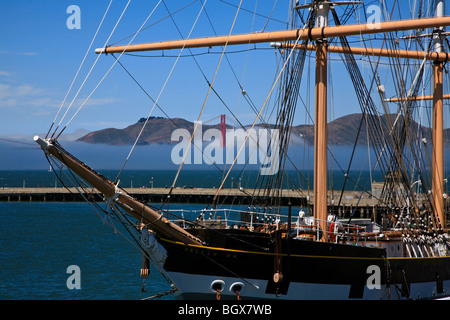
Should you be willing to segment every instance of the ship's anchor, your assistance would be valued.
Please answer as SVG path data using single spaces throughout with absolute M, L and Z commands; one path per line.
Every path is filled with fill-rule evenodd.
M 145 285 L 145 279 L 149 276 L 150 272 L 149 265 L 149 260 L 147 256 L 145 255 L 143 255 L 142 262 L 142 266 L 140 271 L 140 275 L 143 280 L 143 285 L 141 290 L 142 292 L 146 292 Z
M 232 286 L 230 291 L 234 291 L 235 295 L 236 293 L 237 299 L 237 300 L 241 300 L 240 293 L 239 291 L 243 288 L 241 284 L 237 283 L 233 285 Z
M 221 298 L 220 291 L 221 293 L 220 289 L 217 289 L 216 294 L 216 300 L 220 300 Z
M 222 291 L 224 286 L 224 282 L 221 280 L 215 280 L 211 285 L 211 289 L 216 291 L 216 300 L 220 300 L 221 298 L 221 291 Z

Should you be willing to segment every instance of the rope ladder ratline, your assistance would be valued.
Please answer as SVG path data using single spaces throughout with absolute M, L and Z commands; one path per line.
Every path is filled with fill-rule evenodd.
M 269 93 L 264 102 L 250 129 L 247 134 L 243 144 L 241 146 L 235 157 L 233 162 L 230 166 L 226 175 L 223 180 L 214 197 L 214 201 L 216 200 L 220 192 L 221 191 L 226 180 L 237 160 L 243 148 L 259 118 L 261 114 L 267 105 L 269 98 L 270 98 L 275 87 L 282 75 L 284 70 L 293 54 L 295 49 L 294 47 L 297 45 L 299 40 L 306 28 L 306 25 L 299 33 L 298 37 L 295 42 L 295 44 L 286 60 L 283 65 L 274 83 L 271 88 Z
M 212 85 L 212 83 L 207 79 L 205 74 L 201 68 L 195 57 L 194 53 L 193 55 L 190 49 L 187 50 L 189 50 L 191 54 L 190 55 L 194 60 L 196 64 L 203 76 L 205 80 L 210 88 L 224 105 L 227 109 L 232 115 L 234 117 L 241 127 L 245 129 L 244 127 L 220 96 L 217 92 Z M 227 61 L 232 71 L 235 78 L 238 83 L 242 93 L 244 94 L 245 98 L 246 96 L 244 93 L 243 88 L 237 77 L 235 72 L 229 60 L 225 51 L 223 51 L 223 55 Z M 183 36 L 170 13 L 166 6 L 166 8 L 180 35 L 183 39 Z M 216 34 L 215 30 L 209 17 L 206 11 L 206 9 L 204 9 L 205 13 L 212 28 L 215 34 Z M 254 108 L 254 105 L 252 101 L 247 98 L 246 98 L 247 102 Z M 257 113 L 257 110 L 255 110 L 255 113 Z M 218 170 L 222 171 L 221 169 Z M 195 142 L 194 145 L 195 147 Z

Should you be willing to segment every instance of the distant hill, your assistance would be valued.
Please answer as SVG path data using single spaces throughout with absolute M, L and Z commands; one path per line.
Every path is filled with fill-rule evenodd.
M 177 143 L 171 141 L 171 136 L 174 130 L 179 129 L 186 129 L 192 134 L 194 127 L 194 123 L 180 118 L 174 118 L 170 119 L 157 117 L 152 118 L 150 118 L 138 142 L 139 145 L 170 143 Z M 91 132 L 80 138 L 76 141 L 81 141 L 89 143 L 98 144 L 123 145 L 129 145 L 134 144 L 136 138 L 141 130 L 146 118 L 141 118 L 138 122 L 123 129 L 109 128 Z M 219 125 L 208 125 L 202 124 L 203 131 L 212 128 L 219 129 Z
M 358 139 L 358 145 L 367 145 L 368 140 L 367 133 L 366 120 L 361 123 L 362 115 L 358 113 L 344 116 L 328 123 L 327 132 L 328 143 L 334 145 L 353 145 L 357 137 Z M 314 143 L 314 125 L 299 125 L 292 128 L 292 134 L 302 137 L 312 146 Z M 421 126 L 422 136 L 431 142 L 431 128 Z M 411 122 L 408 127 L 413 136 L 419 129 L 419 125 L 415 122 Z M 390 123 L 394 123 L 397 115 L 392 114 L 388 116 L 384 115 L 381 119 L 386 126 L 386 120 L 390 120 Z M 450 144 L 450 129 L 444 129 L 444 142 L 446 145 Z M 368 119 L 371 122 L 378 121 L 370 115 Z M 404 121 L 401 116 L 397 121 Z M 358 137 L 358 130 L 361 125 L 360 133 Z
M 174 130 L 179 129 L 186 129 L 192 134 L 195 123 L 179 118 L 170 119 L 158 117 L 151 117 L 146 126 L 138 143 L 140 145 L 157 144 L 178 143 L 171 141 L 171 136 Z M 109 128 L 91 132 L 76 140 L 94 144 L 125 145 L 133 144 L 141 129 L 145 118 L 141 118 L 138 122 L 122 129 Z M 344 116 L 333 121 L 328 124 L 328 143 L 335 145 L 353 145 L 361 122 L 362 114 L 353 114 Z M 299 138 L 310 145 L 314 144 L 314 125 L 298 125 L 292 127 L 292 137 L 294 141 Z M 363 122 L 358 140 L 358 144 L 367 144 L 366 124 Z M 425 137 L 431 141 L 431 132 L 430 128 L 422 128 Z M 208 125 L 202 124 L 203 131 L 211 128 L 219 129 L 219 124 L 215 125 Z M 450 129 L 446 129 L 444 133 L 444 140 L 446 144 L 450 142 L 449 137 Z M 417 123 L 413 123 L 409 127 L 416 131 L 418 127 Z M 390 115 L 392 122 L 394 119 L 394 115 Z M 232 128 L 228 125 L 227 128 Z

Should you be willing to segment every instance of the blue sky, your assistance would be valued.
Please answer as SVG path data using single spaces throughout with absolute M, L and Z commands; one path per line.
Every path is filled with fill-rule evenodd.
M 0 4 L 0 137 L 19 135 L 31 136 L 46 132 L 63 100 L 110 1 L 3 0 Z M 117 64 L 65 132 L 71 133 L 80 130 L 96 130 L 108 127 L 123 127 L 135 123 L 139 118 L 147 115 L 152 106 L 151 102 L 121 68 Z M 186 84 L 203 79 L 201 73 L 195 69 L 183 74 L 183 70 L 193 65 L 193 59 L 182 58 L 167 87 L 167 92 L 176 88 L 177 93 L 164 93 L 159 103 L 170 117 L 183 117 L 194 121 L 197 117 L 201 100 L 197 100 L 195 107 L 188 104 L 194 94 Z M 175 59 L 123 57 L 122 62 L 153 97 L 157 97 Z M 114 1 L 108 14 L 64 107 L 68 105 L 97 56 L 94 52 L 95 48 L 102 47 L 125 6 L 127 1 Z M 110 44 L 131 34 L 139 28 L 157 1 L 132 1 L 111 39 Z M 134 43 L 180 38 L 171 20 L 166 20 L 144 31 L 135 39 Z M 114 61 L 111 56 L 102 56 L 72 107 L 75 111 L 89 94 Z M 224 34 L 228 32 L 235 7 L 222 3 L 218 6 L 211 5 L 207 7 L 217 33 Z M 186 35 L 202 3 L 198 1 L 174 16 L 176 23 Z M 66 23 L 70 15 L 66 11 L 71 4 L 80 7 L 80 29 L 69 29 Z M 273 77 L 273 67 L 267 68 L 255 61 L 247 64 L 247 71 L 256 67 L 256 74 Z M 203 16 L 192 36 L 213 35 L 211 28 Z M 218 54 L 211 58 L 198 58 L 208 76 L 212 77 L 211 65 L 217 65 Z M 160 4 L 147 25 L 168 15 L 166 9 Z M 192 2 L 166 1 L 170 11 L 175 11 Z M 204 114 L 212 119 L 224 110 L 213 110 L 218 101 L 211 101 L 212 107 Z M 218 86 L 229 81 L 231 74 L 229 67 L 216 82 Z M 239 23 L 236 32 L 249 32 L 252 25 Z M 268 15 L 273 6 L 262 5 L 257 11 Z M 260 28 L 267 20 L 256 17 L 254 31 Z M 206 86 L 204 80 L 196 94 L 204 97 Z M 274 13 L 273 17 L 285 19 L 285 11 Z M 242 64 L 235 67 L 241 80 L 243 76 Z M 282 28 L 281 24 L 271 22 L 269 28 Z M 242 17 L 252 21 L 252 15 L 244 12 Z M 258 88 L 259 84 L 249 83 L 249 89 Z M 274 54 L 270 52 L 271 65 L 274 61 Z M 163 116 L 157 109 L 152 115 Z M 179 52 L 167 52 L 173 56 Z M 239 60 L 246 56 L 241 54 Z M 130 38 L 121 42 L 127 43 Z
M 1 0 L 0 5 L 0 138 L 31 142 L 35 134 L 43 135 L 47 132 L 67 92 L 110 1 L 106 0 Z M 154 104 L 130 78 L 120 66 L 116 64 L 60 138 L 69 140 L 82 133 L 111 127 L 123 128 L 148 115 Z M 279 56 L 266 44 L 247 46 L 229 47 L 227 56 L 233 69 L 223 60 L 214 86 L 230 108 L 245 125 L 253 122 L 255 115 L 240 93 L 238 80 L 258 108 L 262 105 L 273 81 Z M 193 121 L 197 119 L 207 92 L 207 84 L 191 56 L 179 60 L 158 103 L 171 118 L 180 117 Z M 179 51 L 174 51 L 142 53 L 153 57 L 125 56 L 120 60 L 151 96 L 156 99 L 168 76 Z M 243 1 L 243 8 L 253 11 L 256 7 L 257 17 L 243 9 L 239 14 L 233 33 L 284 29 L 288 10 L 286 2 L 280 1 L 274 12 L 272 1 Z M 329 121 L 346 114 L 361 112 L 344 68 L 340 62 L 332 67 L 330 75 L 335 88 L 329 90 Z M 103 46 L 128 1 L 114 1 L 63 108 L 63 114 L 97 57 L 93 49 Z M 132 0 L 109 43 L 127 44 L 130 39 L 120 40 L 138 30 L 158 1 Z M 140 33 L 132 43 L 137 43 L 181 38 L 172 20 L 162 18 L 167 17 L 167 11 L 161 3 L 146 25 L 156 24 Z M 232 4 L 239 4 L 236 0 L 209 0 L 205 8 L 218 35 L 229 34 L 236 8 Z M 166 1 L 170 13 L 185 7 L 172 16 L 186 38 L 201 7 L 201 1 Z M 114 62 L 114 58 L 109 55 L 101 57 L 62 124 L 63 127 Z M 202 117 L 204 122 L 228 112 L 216 96 L 210 95 Z M 197 56 L 197 60 L 208 80 L 212 79 L 219 60 L 219 54 Z M 199 19 L 191 37 L 212 36 L 214 32 L 204 13 Z M 80 29 L 68 29 L 67 20 L 72 16 L 66 10 L 71 4 L 80 7 Z M 294 124 L 311 123 L 306 113 L 301 107 L 297 112 Z M 305 76 L 310 69 L 312 82 L 314 59 L 308 60 L 305 66 Z M 370 73 L 370 65 L 362 63 L 361 70 L 366 75 Z M 386 67 L 380 66 L 381 77 L 390 77 Z M 166 116 L 160 110 L 155 109 L 152 116 Z M 209 49 L 195 49 L 194 53 L 206 53 Z M 410 0 L 402 9 L 407 10 L 412 5 Z M 302 87 L 307 86 L 307 76 L 302 81 Z M 221 52 L 217 47 L 208 51 Z M 301 98 L 308 104 L 307 95 Z M 270 15 L 272 19 L 268 21 L 264 16 Z M 249 48 L 261 50 L 244 51 Z M 356 15 L 363 15 L 360 9 Z

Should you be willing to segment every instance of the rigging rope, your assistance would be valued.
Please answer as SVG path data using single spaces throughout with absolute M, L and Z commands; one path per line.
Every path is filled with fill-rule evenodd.
M 119 60 L 118 62 L 119 64 L 132 79 L 147 96 L 147 97 L 155 103 L 155 101 L 150 95 L 125 67 Z M 219 95 L 215 92 L 214 87 L 213 90 L 221 101 L 230 112 L 242 128 L 244 128 L 243 124 L 242 124 L 232 112 Z M 157 104 L 156 105 L 166 116 L 172 123 L 177 129 L 179 127 L 178 126 L 161 107 Z M 213 165 L 222 173 L 224 173 L 224 171 L 220 168 L 219 168 L 217 164 L 210 159 L 208 158 Z M 116 178 L 114 183 L 117 184 L 120 176 L 120 172 L 119 174 Z M 253 196 L 250 193 L 245 190 L 243 190 L 244 193 L 249 196 Z M 200 150 L 200 147 L 195 144 L 195 141 L 193 144 L 196 148 Z M 163 207 L 165 203 L 164 202 L 159 210 Z M 212 119 L 208 121 L 211 121 L 215 119 Z M 111 55 L 115 58 L 113 54 Z M 207 155 L 203 155 L 206 156 L 207 158 Z M 298 170 L 297 167 L 296 170 Z
M 295 58 L 289 57 L 289 68 L 286 68 L 280 83 L 279 93 L 277 99 L 277 114 L 275 127 L 279 130 L 280 146 L 268 146 L 273 152 L 273 148 L 276 147 L 280 150 L 280 156 L 277 160 L 280 173 L 270 176 L 265 176 L 258 174 L 257 184 L 261 185 L 256 194 L 264 193 L 263 197 L 266 199 L 265 207 L 275 207 L 277 211 L 280 211 L 281 203 L 281 189 L 283 188 L 284 172 L 286 164 L 286 159 L 293 163 L 287 154 L 293 120 L 296 108 L 306 55 L 306 50 L 295 50 Z M 309 28 L 313 25 L 315 17 L 315 13 L 311 12 L 308 19 L 308 23 L 303 25 Z M 303 45 L 307 44 L 308 40 L 304 40 Z M 290 179 L 286 176 L 288 183 Z M 294 26 L 294 21 L 290 24 Z
M 61 173 L 68 179 L 78 192 L 81 197 L 89 204 L 95 213 L 99 216 L 102 221 L 113 229 L 116 234 L 120 234 L 123 238 L 129 242 L 149 260 L 158 270 L 166 281 L 172 286 L 174 285 L 170 278 L 160 264 L 156 263 L 152 257 L 143 246 L 139 237 L 140 231 L 137 231 L 136 224 L 132 222 L 117 204 L 111 201 L 106 202 L 106 209 L 102 208 L 92 197 L 85 196 L 89 193 L 82 184 L 83 180 L 79 180 L 76 175 L 71 169 L 67 167 L 68 171 L 74 182 L 62 168 L 65 164 L 57 162 L 53 157 L 49 157 L 46 153 L 46 157 L 51 167 L 53 168 L 52 162 L 61 165 Z M 128 234 L 129 238 L 114 225 L 113 219 L 120 223 Z M 72 192 L 66 185 L 60 176 L 56 175 L 63 186 L 69 191 Z M 109 220 L 109 223 L 98 213 L 102 211 Z M 61 148 L 58 143 L 53 144 L 57 149 Z M 94 192 L 96 188 L 92 188 L 92 192 Z M 174 293 L 172 289 L 169 293 Z
M 95 40 L 101 27 L 108 12 L 113 1 L 114 0 L 111 0 L 105 12 L 90 44 L 80 65 L 70 86 L 64 98 L 54 119 L 45 137 L 46 138 L 47 138 L 51 131 L 53 126 L 54 125 L 65 102 L 77 78 L 80 71 Z
M 177 64 L 179 60 L 180 56 L 184 49 L 186 44 L 186 41 L 185 41 L 180 51 L 179 55 L 171 69 L 156 100 L 155 100 L 154 104 L 149 113 L 138 135 L 127 157 L 126 158 L 124 163 L 118 175 L 119 176 L 123 170 L 131 155 L 146 126 L 152 113 L 160 98 Z M 203 9 L 204 5 L 203 5 L 201 10 L 200 10 L 194 23 L 190 31 L 187 39 L 189 39 L 197 23 Z M 162 0 L 158 1 L 158 5 L 160 4 Z M 183 157 L 183 161 L 184 163 L 184 159 Z M 195 128 L 194 131 L 195 133 Z M 191 139 L 192 141 L 192 136 Z
M 85 78 L 77 92 L 73 98 L 65 113 L 56 128 L 52 135 L 52 139 L 53 138 L 73 104 L 78 95 L 84 86 L 91 73 L 98 61 L 101 55 L 100 56 L 99 54 L 94 63 Z M 129 0 L 122 12 L 111 33 L 106 41 L 104 46 L 106 46 L 116 29 L 131 1 L 132 0 Z M 69 122 L 61 131 L 56 137 L 55 139 L 57 139 L 65 129 L 70 122 L 73 118 L 69 121 Z M 87 102 L 90 97 L 91 96 L 89 96 L 78 110 L 76 115 L 83 105 Z M 95 91 L 95 88 L 94 90 L 91 94 Z
M 133 37 L 120 54 L 119 56 L 106 73 L 87 98 L 86 99 L 66 125 L 61 131 L 57 137 L 58 138 L 62 133 L 65 129 L 75 117 L 90 98 L 92 95 L 104 80 L 109 73 L 113 68 L 117 62 L 122 56 L 123 54 L 126 50 L 131 44 L 140 31 L 144 26 L 156 10 L 157 6 L 158 7 L 162 0 L 160 0 L 151 12 L 147 18 L 141 26 L 139 30 Z
M 238 10 L 237 10 L 226 42 L 224 46 L 223 51 L 217 66 L 206 96 L 204 101 L 194 129 L 189 143 L 187 146 L 186 151 L 184 155 L 181 163 L 178 170 L 173 182 L 170 190 L 168 194 L 170 196 L 171 193 L 173 189 L 174 188 L 180 172 L 183 165 L 192 140 L 194 136 L 199 122 L 207 101 L 218 72 L 226 49 L 227 48 L 228 40 L 234 27 L 239 11 L 239 9 L 242 3 L 242 0 L 241 0 L 239 6 Z
M 422 124 L 422 107 L 424 102 L 422 99 L 420 109 L 416 107 L 418 101 L 399 101 L 396 118 L 392 120 L 389 116 L 386 116 L 388 135 L 392 136 L 392 152 L 389 152 L 386 163 L 387 173 L 392 177 L 392 181 L 385 181 L 383 195 L 388 203 L 401 208 L 411 205 L 417 208 L 410 215 L 416 227 L 421 225 L 420 217 L 417 213 L 421 204 L 428 208 L 421 213 L 433 211 L 433 205 L 429 194 L 425 193 L 425 199 L 419 203 L 412 187 L 411 181 L 419 180 L 422 184 L 423 190 L 428 190 L 428 167 L 432 160 L 425 147 L 426 141 L 422 143 L 422 138 L 425 134 Z M 423 90 L 427 84 L 424 79 L 425 69 L 425 60 L 420 63 L 401 63 L 400 58 L 395 54 L 389 57 L 393 82 L 398 97 L 408 97 L 417 96 L 421 85 Z M 392 45 L 391 51 L 395 52 L 399 45 L 399 41 L 395 34 L 389 33 L 382 42 Z M 384 90 L 379 90 L 380 96 L 386 115 L 390 114 L 384 95 Z M 428 50 L 417 37 L 417 45 L 423 50 L 430 51 L 432 43 L 431 38 L 428 44 Z M 415 110 L 417 112 L 419 120 L 416 128 L 412 128 Z M 407 80 L 411 76 L 411 83 L 408 91 L 407 87 Z M 381 161 L 379 157 L 387 151 L 382 149 L 377 161 Z M 398 189 L 398 183 L 403 186 L 404 191 Z M 407 48 L 411 47 L 413 41 L 408 41 Z M 399 190 L 396 195 L 391 190 Z M 379 73 L 375 67 L 374 75 Z M 418 15 L 423 15 L 421 8 Z M 416 72 L 411 68 L 417 66 Z M 414 39 L 412 36 L 406 39 Z
M 289 55 L 284 63 L 282 68 L 277 77 L 275 82 L 271 88 L 256 118 L 247 134 L 245 139 L 233 161 L 229 169 L 220 186 L 217 190 L 215 195 L 212 202 L 216 201 L 219 194 L 222 189 L 225 182 L 241 152 L 252 131 L 262 112 L 265 108 L 269 99 L 271 96 L 274 89 L 283 73 L 284 70 L 291 58 L 296 49 L 295 48 L 304 32 L 306 28 L 306 25 L 299 33 L 299 35 L 295 42 L 294 46 L 291 51 Z
M 177 10 L 165 17 L 160 19 L 157 21 L 142 29 L 140 32 L 153 26 L 161 22 L 179 12 L 185 9 L 193 4 L 199 0 L 195 0 L 190 3 Z M 137 33 L 133 33 L 123 38 L 118 40 L 115 42 L 110 44 L 109 46 L 113 46 L 118 43 L 136 34 Z
M 206 76 L 195 57 L 196 56 L 192 53 L 190 49 L 188 49 L 191 53 L 192 58 L 193 57 L 194 61 L 202 74 L 202 75 L 207 83 L 209 88 L 214 92 L 219 99 L 231 114 L 234 117 L 241 127 L 245 129 L 241 122 L 239 120 L 229 108 L 217 92 L 212 85 L 212 83 L 208 80 Z M 234 75 L 236 80 L 238 83 L 241 90 L 242 91 L 244 91 L 242 86 L 237 78 L 236 74 L 225 52 L 224 56 L 228 63 Z M 183 38 L 183 35 L 179 29 L 169 11 L 166 6 L 166 8 L 171 18 L 181 37 Z M 209 17 L 207 13 L 206 9 L 204 9 L 206 15 L 215 34 L 216 34 L 215 30 Z M 244 96 L 249 103 L 249 104 L 255 108 L 254 105 L 250 98 L 249 99 L 245 93 Z M 170 191 L 167 199 L 168 200 L 170 195 Z M 255 113 L 257 113 L 257 110 L 255 109 Z M 223 170 L 218 169 L 221 171 Z
M 381 144 L 391 153 L 392 143 L 389 136 L 383 132 L 383 127 L 372 99 L 371 100 L 370 92 L 365 85 L 365 84 L 359 69 L 351 53 L 347 53 L 343 55 L 345 56 L 344 62 L 353 83 L 360 106 L 364 114 L 370 115 L 366 118 L 370 124 L 370 127 L 376 131 L 371 131 L 371 140 L 374 144 L 376 150 L 379 150 Z M 350 47 L 345 37 L 340 37 L 341 44 L 348 51 Z M 334 9 L 331 9 L 336 24 L 339 24 L 339 19 Z M 385 162 L 381 162 L 382 166 Z

